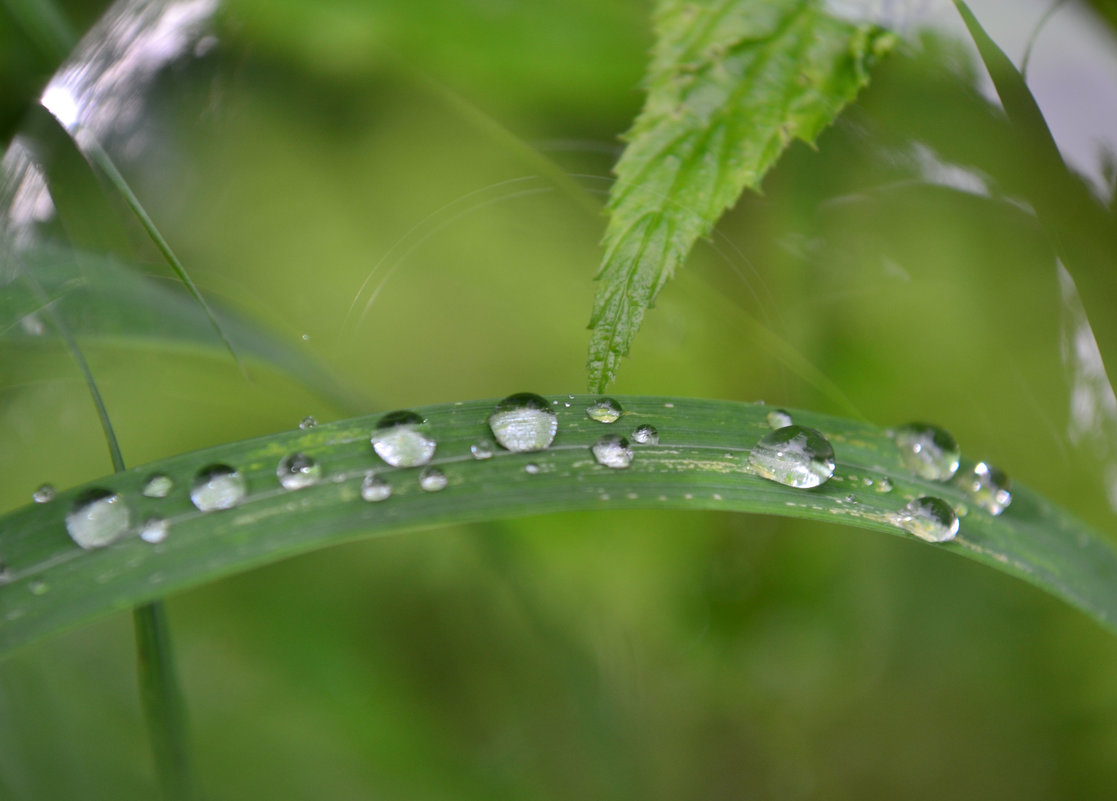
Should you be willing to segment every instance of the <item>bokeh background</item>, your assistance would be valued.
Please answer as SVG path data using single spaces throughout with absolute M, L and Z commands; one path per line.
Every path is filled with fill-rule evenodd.
M 208 798 L 454 799 L 1110 799 L 1117 790 L 1117 637 L 1033 588 L 920 543 L 834 526 L 744 515 L 606 510 L 426 531 L 332 548 L 196 589 L 168 599 L 203 787 Z M 246 380 L 216 339 L 202 333 L 168 344 L 155 321 L 94 308 L 74 326 L 103 392 L 129 464 L 292 427 L 308 413 L 323 421 L 415 405 L 510 394 L 580 392 L 605 193 L 623 133 L 643 102 L 639 86 L 651 38 L 650 3 L 631 0 L 374 0 L 167 2 L 164 34 L 140 68 L 120 71 L 94 106 L 75 112 L 99 137 L 198 284 L 224 317 L 267 342 Z M 1030 169 L 948 4 L 881 4 L 905 36 L 870 86 L 813 148 L 796 144 L 756 193 L 741 199 L 649 313 L 615 390 L 735 399 L 863 417 L 881 425 L 928 419 L 950 429 L 971 457 L 988 459 L 1111 535 L 1115 415 L 1078 309 L 1016 179 Z M 0 663 L 0 799 L 151 799 L 154 779 L 136 694 L 130 617 L 121 615 L 33 646 Z M 0 133 L 49 163 L 55 206 L 26 227 L 36 242 L 106 254 L 181 300 L 182 292 L 110 187 L 97 178 L 35 101 L 70 52 L 85 80 L 106 70 L 74 44 L 109 9 L 106 2 L 0 4 Z M 66 349 L 31 323 L 0 337 L 0 510 L 20 507 L 43 480 L 64 488 L 111 471 L 95 411 Z M 1115 31 L 1097 9 L 1068 2 L 1035 39 L 1028 75 L 1068 160 L 1113 219 Z M 1018 64 L 1047 4 L 984 2 L 973 8 Z M 116 20 L 144 5 L 125 2 L 108 13 Z M 102 25 L 86 43 L 120 35 Z M 577 193 L 550 179 L 565 172 Z

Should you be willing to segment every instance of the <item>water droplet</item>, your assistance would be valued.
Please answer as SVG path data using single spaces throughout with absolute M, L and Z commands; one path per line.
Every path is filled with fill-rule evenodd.
M 675 404 L 671 402 L 666 402 L 665 404 L 664 402 L 664 407 L 669 409 L 674 408 Z
M 386 480 L 372 472 L 368 472 L 365 476 L 362 482 L 360 491 L 362 499 L 368 502 L 380 502 L 388 499 L 392 493 L 391 485 Z
M 789 413 L 782 409 L 772 409 L 765 417 L 770 428 L 775 429 L 783 428 L 793 425 L 793 419 Z
M 541 470 L 540 466 L 535 463 L 529 463 L 525 465 L 524 470 L 527 473 L 532 475 L 539 474 Z
M 885 477 L 881 477 L 876 479 L 873 485 L 874 492 L 886 494 L 892 491 L 893 485 L 889 478 Z
M 906 505 L 898 514 L 896 520 L 897 525 L 917 537 L 929 542 L 941 543 L 953 539 L 959 530 L 959 520 L 952 507 L 945 501 L 936 497 L 920 497 Z
M 301 420 L 298 426 L 300 430 L 307 430 L 315 427 L 319 424 L 317 420 L 314 416 L 308 415 Z
M 130 512 L 122 497 L 118 494 L 104 489 L 92 489 L 81 494 L 66 517 L 65 524 L 68 533 L 75 543 L 85 549 L 104 547 L 121 537 L 128 529 L 130 524 Z
M 32 494 L 32 499 L 34 503 L 41 504 L 46 503 L 54 499 L 56 492 L 55 488 L 50 483 L 44 483 L 35 490 Z
M 423 470 L 419 478 L 420 487 L 424 490 L 430 492 L 435 492 L 443 490 L 448 485 L 448 480 L 443 471 L 435 467 L 428 467 Z
M 595 460 L 601 465 L 615 469 L 621 469 L 629 467 L 633 460 L 633 452 L 626 438 L 618 435 L 609 434 L 600 437 L 591 449 Z
M 893 434 L 905 466 L 920 477 L 931 480 L 945 481 L 953 477 L 959 466 L 960 450 L 953 436 L 942 428 L 926 423 L 912 423 L 899 427 Z
M 491 459 L 494 453 L 493 443 L 487 440 L 481 440 L 471 446 L 470 450 L 474 459 L 481 460 Z
M 631 436 L 633 441 L 638 444 L 645 445 L 656 445 L 659 441 L 659 435 L 657 429 L 653 426 L 649 424 L 641 424 L 633 431 Z
M 320 480 L 322 472 L 321 464 L 311 457 L 301 452 L 297 452 L 288 455 L 281 459 L 276 468 L 276 475 L 282 487 L 288 490 L 297 490 L 313 485 Z
M 151 517 L 144 522 L 139 533 L 140 538 L 147 543 L 156 544 L 165 540 L 168 533 L 168 525 L 167 521 L 159 517 Z
M 236 470 L 228 465 L 216 464 L 201 469 L 196 475 L 191 488 L 190 497 L 195 507 L 202 511 L 212 511 L 232 508 L 238 505 L 246 496 L 246 486 L 243 476 Z
M 762 477 L 794 488 L 811 488 L 819 486 L 834 476 L 835 464 L 833 448 L 827 439 L 817 430 L 803 426 L 791 425 L 775 430 L 762 438 L 752 450 L 749 456 L 749 464 L 756 473 Z
M 395 467 L 409 467 L 427 464 L 433 456 L 436 448 L 436 441 L 428 437 L 418 428 L 425 423 L 422 417 L 412 411 L 396 411 L 384 415 L 378 422 L 375 430 L 370 437 L 375 453 L 388 464 Z
M 491 430 L 498 443 L 507 450 L 515 452 L 526 452 L 543 450 L 551 445 L 557 432 L 558 425 L 557 416 L 545 399 L 533 393 L 518 393 L 509 396 L 497 403 L 488 421 Z
M 614 399 L 605 397 L 599 399 L 587 407 L 586 412 L 587 416 L 598 422 L 610 424 L 615 422 L 623 415 L 623 410 L 620 404 Z
M 157 473 L 149 477 L 142 491 L 143 495 L 150 498 L 163 498 L 167 497 L 174 487 L 174 481 L 167 474 Z
M 965 487 L 974 502 L 994 516 L 999 515 L 1010 505 L 1012 499 L 1011 490 L 1011 481 L 1005 473 L 997 468 L 985 462 L 978 462 L 966 478 Z
M 45 595 L 49 590 L 49 585 L 44 581 L 40 579 L 34 579 L 29 583 L 28 588 L 32 595 L 39 596 Z

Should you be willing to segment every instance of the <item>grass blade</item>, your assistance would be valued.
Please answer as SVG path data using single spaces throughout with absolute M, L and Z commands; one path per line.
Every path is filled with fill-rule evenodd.
M 643 110 L 627 135 L 628 145 L 615 169 L 617 177 L 609 202 L 610 219 L 604 240 L 605 250 L 591 322 L 592 333 L 587 364 L 590 391 L 602 391 L 614 379 L 622 357 L 628 352 L 644 314 L 695 244 L 747 188 L 755 188 L 794 138 L 811 142 L 868 80 L 869 69 L 890 46 L 893 37 L 873 25 L 858 25 L 826 15 L 816 3 L 713 0 L 702 3 L 660 0 L 656 17 L 657 42 L 647 79 L 648 96 Z
M 759 478 L 747 470 L 748 452 L 768 429 L 765 407 L 734 402 L 647 396 L 619 398 L 627 413 L 611 427 L 589 419 L 583 411 L 592 398 L 564 396 L 555 404 L 560 430 L 553 446 L 540 453 L 521 454 L 499 451 L 489 460 L 474 460 L 469 447 L 489 435 L 486 423 L 493 401 L 477 401 L 419 409 L 438 445 L 433 462 L 445 473 L 449 486 L 438 493 L 421 489 L 416 468 L 389 468 L 374 455 L 368 439 L 377 417 L 361 418 L 229 444 L 168 459 L 60 493 L 51 503 L 27 506 L 0 517 L 0 555 L 6 566 L 6 583 L 0 587 L 0 653 L 105 614 L 259 565 L 353 538 L 463 523 L 573 510 L 627 508 L 720 509 L 837 522 L 911 538 L 893 524 L 894 515 L 912 498 L 931 494 L 970 509 L 955 540 L 938 546 L 1022 578 L 1078 607 L 1117 632 L 1117 551 L 1095 531 L 1033 492 L 1017 487 L 1011 507 L 997 518 L 977 508 L 961 485 L 920 479 L 905 469 L 894 443 L 883 430 L 864 423 L 807 412 L 793 412 L 796 423 L 819 429 L 834 443 L 838 467 L 835 479 L 814 490 L 794 489 Z M 78 494 L 92 486 L 121 493 L 136 524 L 157 515 L 169 523 L 166 541 L 153 546 L 132 535 L 100 550 L 82 551 L 67 536 L 63 520 Z M 216 462 L 235 466 L 245 478 L 249 495 L 236 509 L 199 513 L 187 495 L 198 470 Z M 661 437 L 658 445 L 634 445 L 635 460 L 629 469 L 612 470 L 595 463 L 589 447 L 604 433 L 627 434 L 642 422 L 657 427 Z M 325 474 L 319 482 L 302 490 L 282 490 L 275 475 L 278 461 L 291 452 L 307 453 L 321 464 Z M 392 497 L 375 504 L 361 500 L 360 485 L 368 471 L 375 471 L 392 485 Z M 147 498 L 140 490 L 155 471 L 173 478 L 175 488 L 167 498 Z M 877 492 L 883 478 L 892 483 L 891 492 Z

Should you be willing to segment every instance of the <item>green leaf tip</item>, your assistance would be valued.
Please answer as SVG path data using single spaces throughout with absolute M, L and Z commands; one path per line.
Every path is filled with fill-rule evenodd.
M 895 37 L 877 26 L 840 20 L 824 13 L 819 2 L 728 0 L 660 0 L 654 20 L 656 42 L 646 81 L 647 97 L 643 110 L 623 139 L 629 143 L 615 168 L 616 181 L 611 191 L 603 258 L 590 326 L 592 332 L 587 363 L 589 390 L 600 393 L 615 379 L 621 358 L 627 355 L 644 314 L 699 238 L 709 234 L 720 215 L 732 206 L 745 188 L 755 188 L 794 138 L 811 143 L 868 81 L 870 69 L 891 47 Z

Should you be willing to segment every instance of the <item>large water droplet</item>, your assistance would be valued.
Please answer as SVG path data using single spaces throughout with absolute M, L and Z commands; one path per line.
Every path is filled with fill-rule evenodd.
M 151 517 L 146 520 L 140 529 L 139 534 L 140 538 L 147 543 L 156 544 L 165 540 L 168 533 L 168 525 L 167 521 L 159 517 Z
M 68 534 L 74 542 L 84 549 L 104 547 L 121 537 L 128 530 L 130 523 L 130 512 L 122 497 L 118 494 L 104 489 L 92 489 L 81 494 L 66 517 L 65 524 Z
M 318 422 L 314 416 L 308 415 L 301 420 L 298 426 L 300 430 L 308 430 L 317 426 Z
M 421 416 L 411 411 L 396 411 L 384 415 L 378 422 L 375 430 L 370 437 L 375 453 L 388 464 L 395 467 L 409 467 L 427 464 L 433 456 L 436 448 L 436 441 L 426 436 L 420 429 L 425 422 Z
M 795 488 L 811 488 L 819 486 L 827 481 L 833 476 L 835 469 L 834 451 L 829 441 L 817 430 L 802 426 L 793 425 L 778 429 L 768 434 L 758 442 L 749 455 L 749 463 L 754 472 L 764 478 Z
M 635 443 L 643 445 L 653 445 L 658 444 L 659 440 L 658 430 L 653 426 L 649 424 L 642 424 L 633 430 L 631 437 Z
M 959 530 L 959 520 L 953 508 L 945 501 L 936 497 L 921 497 L 912 501 L 897 514 L 896 522 L 900 527 L 919 538 L 929 542 L 940 543 L 953 539 Z
M 931 480 L 945 481 L 953 477 L 959 466 L 960 450 L 953 436 L 942 428 L 926 423 L 910 423 L 899 428 L 894 432 L 895 442 L 899 448 L 902 459 L 906 467 L 920 477 Z
M 149 477 L 142 491 L 143 496 L 154 498 L 163 498 L 167 497 L 174 487 L 174 481 L 167 474 L 157 473 Z
M 491 458 L 494 454 L 493 443 L 487 440 L 481 440 L 471 446 L 470 450 L 473 457 L 478 460 L 486 460 Z
M 586 412 L 587 416 L 598 422 L 611 424 L 617 421 L 623 415 L 623 410 L 620 404 L 616 400 L 606 397 L 599 399 L 587 407 Z
M 773 409 L 765 416 L 769 427 L 775 430 L 793 425 L 793 420 L 790 414 L 782 409 Z
M 558 424 L 557 417 L 548 402 L 540 396 L 530 393 L 517 393 L 499 401 L 489 419 L 489 426 L 498 443 L 509 451 L 526 452 L 542 450 L 551 445 L 557 432 Z
M 54 486 L 48 483 L 44 483 L 37 488 L 32 494 L 32 499 L 34 503 L 41 504 L 46 503 L 54 499 L 56 492 Z
M 281 459 L 276 468 L 276 475 L 282 487 L 289 490 L 298 490 L 312 485 L 318 482 L 321 477 L 322 469 L 321 464 L 311 457 L 301 452 L 297 452 L 288 455 Z
M 419 478 L 420 488 L 429 492 L 435 492 L 443 490 L 448 485 L 448 480 L 443 471 L 435 467 L 428 467 L 423 470 Z
M 595 460 L 601 465 L 615 469 L 621 469 L 629 467 L 633 460 L 633 452 L 626 438 L 618 435 L 608 434 L 599 438 L 591 448 Z
M 380 502 L 388 499 L 392 493 L 392 488 L 388 481 L 371 472 L 366 474 L 362 482 L 360 491 L 362 499 L 369 502 Z
M 1011 490 L 1011 481 L 1005 473 L 997 468 L 985 462 L 979 462 L 965 478 L 965 488 L 977 505 L 994 515 L 1000 515 L 1010 504 L 1012 499 Z
M 204 468 L 197 473 L 191 488 L 190 497 L 195 507 L 202 511 L 210 511 L 228 509 L 236 506 L 246 497 L 246 486 L 243 476 L 236 470 L 228 465 L 216 464 Z

